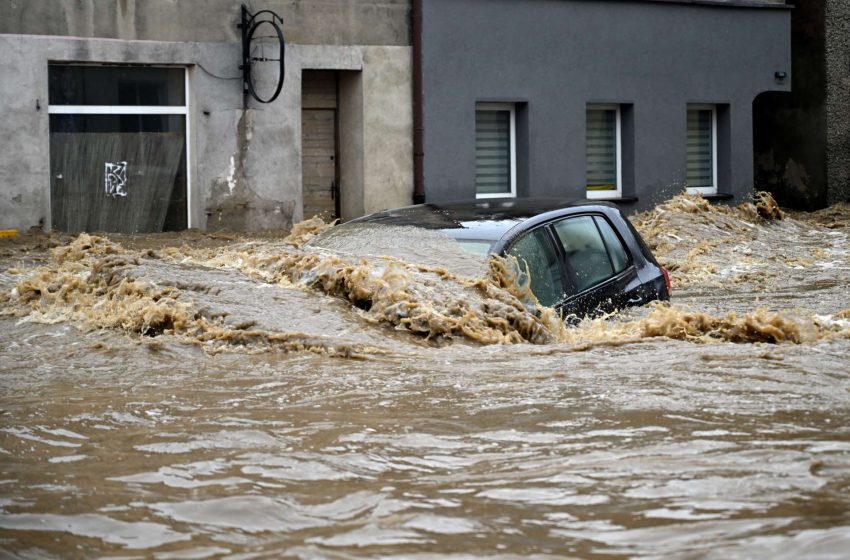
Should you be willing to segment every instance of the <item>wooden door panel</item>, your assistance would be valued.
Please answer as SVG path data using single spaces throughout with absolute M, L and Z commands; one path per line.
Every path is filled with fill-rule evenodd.
M 335 73 L 326 71 L 305 71 L 302 77 L 302 183 L 303 215 L 306 220 L 317 214 L 327 221 L 337 218 L 336 182 L 337 180 L 336 79 Z

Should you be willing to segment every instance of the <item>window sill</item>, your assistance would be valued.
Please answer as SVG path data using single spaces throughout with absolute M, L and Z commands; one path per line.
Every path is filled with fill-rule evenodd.
M 734 198 L 734 195 L 729 193 L 715 193 L 713 194 L 702 194 L 703 198 L 710 201 L 717 201 L 730 200 Z
M 601 201 L 605 202 L 622 203 L 634 203 L 638 201 L 638 197 L 632 196 L 628 196 L 624 197 L 613 197 L 597 198 L 587 199 L 593 202 Z
M 476 194 L 476 200 L 501 199 L 511 199 L 518 198 L 516 194 L 512 192 L 506 192 L 504 193 L 478 194 Z

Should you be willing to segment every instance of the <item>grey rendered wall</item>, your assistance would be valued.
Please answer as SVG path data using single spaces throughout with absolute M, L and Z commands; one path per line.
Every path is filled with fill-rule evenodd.
M 203 42 L 232 42 L 240 39 L 234 23 L 242 3 L 254 10 L 270 9 L 284 16 L 284 31 L 289 42 L 301 44 L 365 45 L 409 45 L 409 0 L 171 0 L 0 0 L 0 33 L 111 38 L 136 40 Z
M 718 188 L 739 200 L 751 193 L 753 178 L 752 149 L 752 100 L 763 90 L 787 91 L 790 86 L 790 15 L 784 7 L 750 7 L 661 2 L 558 0 L 423 0 L 424 163 L 426 198 L 431 201 L 474 196 L 474 106 L 479 101 L 518 102 L 518 189 L 519 195 L 585 197 L 585 112 L 587 103 L 629 103 L 633 130 L 633 189 L 624 188 L 623 197 L 636 196 L 639 202 L 629 208 L 645 208 L 682 190 L 685 177 L 686 104 L 705 103 L 728 105 L 726 139 L 726 179 Z M 773 75 L 780 70 L 789 76 L 780 84 Z
M 850 201 L 850 3 L 845 0 L 827 0 L 825 21 L 826 31 L 826 92 L 827 166 L 828 202 Z

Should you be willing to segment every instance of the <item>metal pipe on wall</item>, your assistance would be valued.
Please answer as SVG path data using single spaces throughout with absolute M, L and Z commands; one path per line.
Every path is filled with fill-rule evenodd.
M 414 175 L 414 187 L 413 200 L 414 204 L 420 204 L 425 202 L 424 171 L 423 162 L 424 155 L 423 144 L 424 125 L 423 120 L 422 61 L 422 0 L 413 0 L 412 9 L 412 18 L 413 88 L 413 153 Z

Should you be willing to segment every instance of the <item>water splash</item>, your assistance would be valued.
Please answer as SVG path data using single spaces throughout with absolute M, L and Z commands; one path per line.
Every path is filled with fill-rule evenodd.
M 200 298 L 214 299 L 213 287 L 202 282 L 171 282 L 150 277 L 154 261 L 174 266 L 236 271 L 253 282 L 283 291 L 329 296 L 348 303 L 362 321 L 417 335 L 435 344 L 461 340 L 482 344 L 616 344 L 658 337 L 692 341 L 803 343 L 848 335 L 841 315 L 775 311 L 762 304 L 749 309 L 712 312 L 673 305 L 652 306 L 644 318 L 633 320 L 627 315 L 584 320 L 577 329 L 567 329 L 557 312 L 539 305 L 515 259 L 490 258 L 488 274 L 477 278 L 460 275 L 442 267 L 373 255 L 361 256 L 302 246 L 313 236 L 333 226 L 315 218 L 296 225 L 291 235 L 279 242 L 272 240 L 232 242 L 222 248 L 179 246 L 134 251 L 104 237 L 82 234 L 49 250 L 46 264 L 35 268 L 13 270 L 20 278 L 13 290 L 4 292 L 3 313 L 42 323 L 72 322 L 83 329 L 109 328 L 150 337 L 170 335 L 201 346 L 207 351 L 308 351 L 356 358 L 388 351 L 380 344 L 355 343 L 311 329 L 309 314 L 295 307 L 288 312 L 304 315 L 304 330 L 262 328 L 255 319 L 239 321 L 197 302 Z M 847 251 L 841 253 L 846 234 L 828 246 L 813 247 L 809 258 L 785 255 L 780 239 L 804 235 L 814 226 L 784 215 L 769 195 L 758 192 L 755 202 L 732 207 L 714 206 L 700 196 L 680 195 L 633 220 L 668 271 L 677 290 L 691 286 L 756 285 L 764 287 L 779 265 L 794 270 L 841 258 L 850 263 Z

